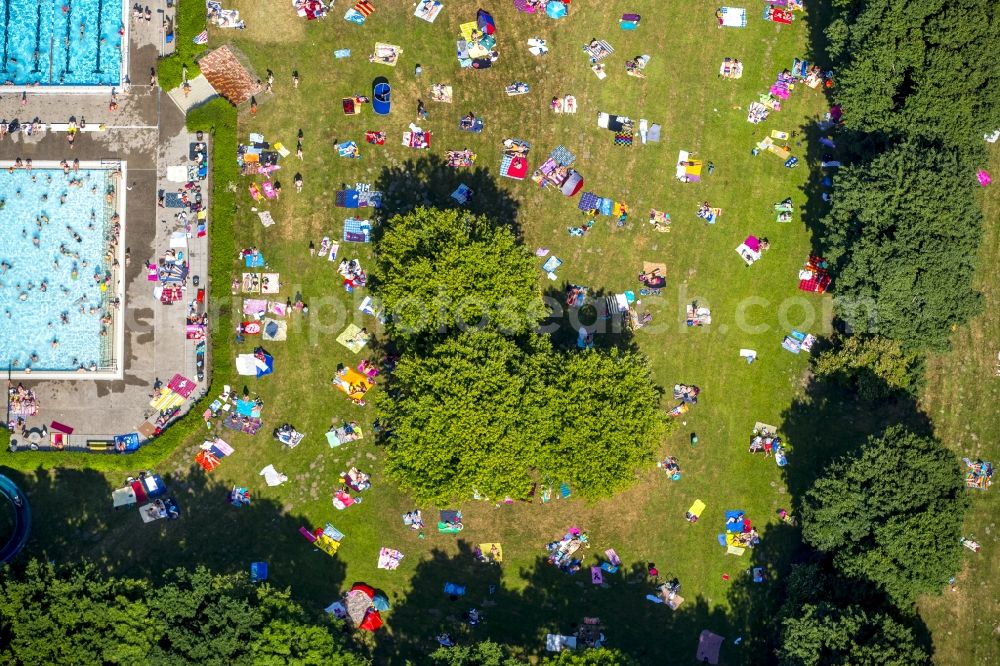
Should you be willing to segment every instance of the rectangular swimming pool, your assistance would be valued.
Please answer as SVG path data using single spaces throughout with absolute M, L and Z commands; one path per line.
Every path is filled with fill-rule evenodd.
M 14 372 L 51 373 L 113 371 L 119 334 L 120 280 L 120 245 L 123 235 L 119 204 L 119 178 L 114 170 L 87 163 L 77 170 L 56 168 L 0 168 L 0 341 L 0 368 Z
M 0 79 L 5 84 L 19 86 L 120 86 L 123 78 L 123 48 L 127 49 L 122 0 L 0 0 L 0 21 L 4 22 L 0 37 L 0 51 L 3 57 Z

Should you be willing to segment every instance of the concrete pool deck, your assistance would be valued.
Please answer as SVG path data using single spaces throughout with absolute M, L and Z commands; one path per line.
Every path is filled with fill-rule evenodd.
M 176 373 L 196 381 L 195 341 L 186 340 L 185 329 L 188 306 L 197 293 L 190 278 L 181 302 L 165 305 L 153 295 L 153 283 L 147 280 L 144 262 L 157 260 L 169 247 L 171 234 L 179 228 L 173 214 L 179 210 L 157 207 L 158 190 L 176 191 L 179 184 L 166 181 L 167 166 L 190 165 L 189 146 L 196 138 L 185 130 L 183 113 L 157 88 L 133 85 L 128 95 L 120 95 L 118 112 L 110 113 L 106 95 L 29 95 L 27 107 L 20 107 L 18 96 L 0 93 L 0 118 L 40 119 L 49 123 L 65 123 L 69 116 L 85 117 L 88 125 L 106 124 L 104 131 L 79 133 L 71 151 L 64 132 L 45 132 L 28 137 L 23 133 L 0 137 L 0 150 L 5 157 L 31 159 L 37 164 L 45 160 L 120 160 L 127 163 L 127 175 L 123 181 L 127 195 L 126 227 L 121 247 L 130 249 L 130 265 L 122 261 L 124 290 L 121 380 L 99 381 L 90 373 L 59 380 L 42 380 L 37 376 L 21 380 L 25 386 L 35 391 L 40 408 L 37 416 L 26 418 L 26 429 L 41 429 L 56 421 L 74 428 L 65 449 L 86 450 L 88 440 L 110 440 L 116 435 L 136 432 L 157 412 L 150 404 L 153 383 L 159 378 L 165 385 Z M 163 44 L 140 40 L 141 30 L 133 30 L 129 61 L 133 75 L 148 83 L 148 70 L 155 65 Z M 201 277 L 200 288 L 208 288 L 208 238 L 188 238 L 189 275 Z M 204 391 L 210 378 L 208 374 L 182 408 L 182 414 Z M 29 446 L 20 432 L 10 434 L 20 449 Z M 201 183 L 206 204 L 210 193 L 210 180 Z M 147 37 L 155 38 L 156 14 Z M 206 371 L 211 369 L 210 351 L 205 360 Z M 208 233 L 212 234 L 212 222 L 209 218 Z

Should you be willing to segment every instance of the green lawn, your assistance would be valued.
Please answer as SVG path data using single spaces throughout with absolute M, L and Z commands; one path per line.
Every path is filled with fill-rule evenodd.
M 459 69 L 454 53 L 459 23 L 475 20 L 476 4 L 451 2 L 433 25 L 414 18 L 410 4 L 381 3 L 363 28 L 342 21 L 343 4 L 324 21 L 306 23 L 282 1 L 229 0 L 248 23 L 247 31 L 213 32 L 210 47 L 229 41 L 246 54 L 260 76 L 275 70 L 275 94 L 259 96 L 259 113 L 241 112 L 240 137 L 256 131 L 293 148 L 298 129 L 303 129 L 305 159 L 286 158 L 277 176 L 284 186 L 281 200 L 267 205 L 278 225 L 264 230 L 245 191 L 250 178 L 238 182 L 238 246 L 257 245 L 282 278 L 282 299 L 300 291 L 310 306 L 310 317 L 291 316 L 288 342 L 270 343 L 276 374 L 246 384 L 264 398 L 266 430 L 254 438 L 221 433 L 238 451 L 209 476 L 191 468 L 197 441 L 182 449 L 161 466 L 186 514 L 177 524 L 142 526 L 134 513 L 112 513 L 107 497 L 118 476 L 66 469 L 18 476 L 35 505 L 35 537 L 29 554 L 69 560 L 87 557 L 121 573 L 154 575 L 168 566 L 202 563 L 223 571 L 245 570 L 251 560 L 269 559 L 273 580 L 318 609 L 332 601 L 344 586 L 360 579 L 387 590 L 394 604 L 386 630 L 367 638 L 381 663 L 395 663 L 431 648 L 431 636 L 472 605 L 486 606 L 487 622 L 475 632 L 537 653 L 547 631 L 570 633 L 584 615 L 600 615 L 610 642 L 652 664 L 693 658 L 699 630 L 710 627 L 732 640 L 766 619 L 753 613 L 771 603 L 767 587 L 747 585 L 744 571 L 762 563 L 778 577 L 799 546 L 796 531 L 776 524 L 775 509 L 793 506 L 793 498 L 828 456 L 830 405 L 806 395 L 808 359 L 781 350 L 781 338 L 790 328 L 828 333 L 829 300 L 797 291 L 797 270 L 809 253 L 812 205 L 791 224 L 776 224 L 771 204 L 790 196 L 803 207 L 809 168 L 785 169 L 774 155 L 751 156 L 752 145 L 773 129 L 799 132 L 826 107 L 821 93 L 801 87 L 761 126 L 746 123 L 746 108 L 795 57 L 809 53 L 803 16 L 791 27 L 762 22 L 752 6 L 747 29 L 716 29 L 713 3 L 576 2 L 563 22 L 516 13 L 509 2 L 485 4 L 496 18 L 501 61 L 482 73 Z M 678 456 L 684 475 L 679 483 L 650 468 L 632 490 L 591 505 L 572 500 L 499 507 L 469 501 L 462 505 L 467 527 L 458 537 L 427 532 L 422 539 L 401 524 L 400 514 L 415 507 L 381 472 L 383 453 L 370 438 L 332 451 L 322 435 L 333 421 L 371 422 L 371 408 L 354 407 L 328 384 L 337 364 L 361 360 L 333 340 L 349 320 L 373 328 L 356 309 L 363 294 L 346 295 L 332 264 L 308 255 L 308 242 L 339 235 L 347 212 L 331 204 L 340 183 L 366 182 L 387 188 L 391 180 L 417 175 L 433 182 L 421 196 L 440 202 L 463 180 L 475 186 L 478 208 L 514 207 L 528 249 L 545 246 L 564 261 L 557 284 L 538 276 L 546 291 L 572 281 L 609 293 L 634 289 L 644 260 L 667 263 L 668 283 L 661 296 L 640 299 L 655 318 L 634 340 L 652 360 L 658 384 L 693 383 L 702 387 L 701 399 L 660 451 Z M 933 365 L 928 405 L 943 435 L 959 437 L 970 451 L 973 433 L 995 449 L 996 424 L 989 419 L 997 388 L 954 410 L 955 384 L 969 391 L 988 380 L 968 355 L 972 348 L 988 357 L 998 324 L 995 294 L 989 317 L 959 334 L 969 342 Z M 621 230 L 604 217 L 585 238 L 570 237 L 565 230 L 584 221 L 572 198 L 497 176 L 501 141 L 508 136 L 530 141 L 532 168 L 560 143 L 575 153 L 588 190 L 626 202 L 634 213 Z M 679 576 L 687 602 L 677 613 L 643 600 L 649 590 L 630 572 L 595 588 L 583 574 L 568 578 L 539 562 L 546 544 L 573 524 L 590 532 L 594 555 L 615 547 L 630 571 L 654 561 L 662 573 Z M 972 588 L 996 577 L 996 560 L 984 552 L 969 573 L 964 620 L 936 642 L 947 662 L 963 662 L 958 643 L 989 636 L 978 624 L 995 596 Z M 617 148 L 595 121 L 598 111 L 648 118 L 664 127 L 660 144 Z M 727 557 L 715 539 L 727 508 L 743 508 L 762 533 L 762 546 L 742 558 Z M 789 423 L 791 462 L 787 479 L 772 461 L 745 452 L 753 422 Z M 370 93 L 372 79 L 381 74 L 393 84 L 393 113 L 387 118 L 342 115 L 340 97 Z M 339 473 L 354 464 L 373 475 L 362 504 L 339 513 L 329 503 Z M 434 148 L 429 154 L 399 146 L 401 132 L 413 121 L 418 97 L 428 106 Z M 315 552 L 296 531 L 330 521 L 348 536 L 335 559 Z M 715 173 L 698 184 L 680 184 L 672 175 L 680 148 L 716 165 Z M 594 36 L 615 46 L 604 82 L 594 77 L 579 46 Z M 427 160 L 466 146 L 479 154 L 475 172 L 449 171 Z M 485 569 L 471 560 L 470 548 L 482 541 L 502 541 L 506 560 L 500 569 Z M 768 237 L 772 249 L 748 269 L 733 250 L 749 234 Z M 405 51 L 396 69 L 366 62 L 376 40 L 402 45 Z M 694 299 L 713 308 L 713 326 L 690 330 L 683 324 L 683 306 Z M 267 433 L 287 421 L 309 435 L 296 450 L 283 450 Z M 248 485 L 256 492 L 253 506 L 238 511 L 224 502 L 233 484 Z M 377 550 L 384 544 L 407 555 L 396 572 L 376 570 Z M 746 64 L 743 79 L 729 82 L 715 76 L 723 57 L 738 57 Z M 644 52 L 653 56 L 644 81 L 624 74 L 624 60 Z M 575 94 L 580 112 L 560 117 L 547 110 L 551 97 Z M 672 233 L 658 234 L 644 221 L 651 207 L 672 214 Z M 256 473 L 269 462 L 289 476 L 289 484 L 266 488 Z M 427 88 L 436 81 L 454 85 L 455 104 L 431 103 Z M 457 131 L 458 118 L 470 110 L 486 120 L 480 136 Z M 445 580 L 468 584 L 468 601 L 451 602 L 440 592 Z M 337 159 L 333 140 L 359 142 L 362 160 Z M 750 662 L 750 636 L 740 648 L 727 641 L 725 663 Z M 552 51 L 539 60 L 528 54 L 525 41 L 534 35 L 547 39 Z M 714 227 L 695 216 L 704 199 L 724 210 Z M 699 497 L 709 506 L 698 525 L 686 524 L 683 512 Z M 620 32 L 617 18 L 627 11 L 645 16 L 637 32 Z M 341 254 L 371 266 L 371 247 L 342 245 Z M 508 99 L 501 89 L 515 79 L 531 83 L 531 94 Z M 224 305 L 218 334 L 229 335 L 239 299 Z M 861 435 L 883 415 L 851 414 L 846 417 Z M 932 626 L 949 622 L 941 600 L 924 606 Z M 216 359 L 217 387 L 228 377 L 239 388 L 230 359 Z M 368 128 L 389 133 L 384 148 L 363 144 Z M 737 354 L 742 346 L 759 350 L 759 360 L 749 367 Z M 297 170 L 305 177 L 305 191 L 297 195 L 291 182 Z M 805 159 L 807 146 L 792 139 L 793 152 Z M 351 48 L 350 59 L 334 60 L 333 50 Z M 299 90 L 291 89 L 292 69 L 302 76 Z M 995 661 L 996 645 L 978 648 Z M 990 514 L 984 501 L 976 515 Z

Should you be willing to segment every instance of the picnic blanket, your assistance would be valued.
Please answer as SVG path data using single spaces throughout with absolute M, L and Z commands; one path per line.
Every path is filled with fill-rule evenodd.
M 614 51 L 613 47 L 605 40 L 593 40 L 592 42 L 584 45 L 583 49 L 589 56 L 592 63 L 596 63 L 610 56 Z
M 261 331 L 262 339 L 266 341 L 283 341 L 287 339 L 287 322 L 282 320 L 277 320 L 265 318 L 261 325 Z
M 393 570 L 397 569 L 401 560 L 404 556 L 400 551 L 384 547 L 380 549 L 376 568 L 388 570 Z
M 355 324 L 349 324 L 341 334 L 336 338 L 337 342 L 348 348 L 354 353 L 358 353 L 365 347 L 371 337 Z
M 416 128 L 409 131 L 404 131 L 402 138 L 402 145 L 410 148 L 419 149 L 429 149 L 431 141 L 431 133 L 420 129 Z
M 280 275 L 277 273 L 261 273 L 260 288 L 261 294 L 275 294 L 279 292 L 280 288 Z
M 267 309 L 267 301 L 262 299 L 244 299 L 243 304 L 243 313 L 247 315 L 255 315 L 264 313 Z
M 718 10 L 717 16 L 720 27 L 729 27 L 744 28 L 747 24 L 746 8 L 727 7 L 723 7 Z
M 433 0 L 419 0 L 413 15 L 432 24 L 443 9 L 443 3 Z
M 403 50 L 400 46 L 385 43 L 377 42 L 373 52 L 369 59 L 370 62 L 383 64 L 395 67 L 398 61 L 399 57 Z
M 280 485 L 288 480 L 287 476 L 277 471 L 272 464 L 270 464 L 260 471 L 259 475 L 263 476 L 267 485 L 272 487 Z
M 358 242 L 365 243 L 370 242 L 372 227 L 369 220 L 363 220 L 351 217 L 344 220 L 343 242 Z
M 718 74 L 724 78 L 733 79 L 738 79 L 742 77 L 743 71 L 743 63 L 737 59 L 731 58 L 724 58 Z
M 430 99 L 437 102 L 449 103 L 453 103 L 453 86 L 439 83 L 437 84 L 433 84 L 430 89 Z

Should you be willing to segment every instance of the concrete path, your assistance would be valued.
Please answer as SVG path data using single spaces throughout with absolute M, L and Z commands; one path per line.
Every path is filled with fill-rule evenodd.
M 187 95 L 184 94 L 182 87 L 178 87 L 168 92 L 168 96 L 185 115 L 189 110 L 202 104 L 219 95 L 203 75 L 199 74 L 198 76 L 188 81 L 190 89 Z

